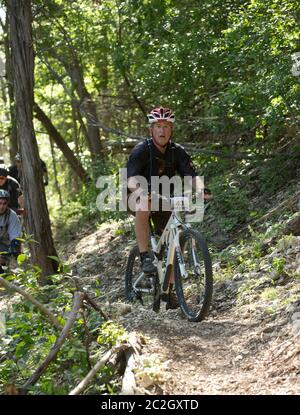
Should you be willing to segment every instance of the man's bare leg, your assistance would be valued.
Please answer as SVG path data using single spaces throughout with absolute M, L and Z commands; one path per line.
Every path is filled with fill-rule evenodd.
M 135 229 L 136 237 L 139 249 L 140 252 L 144 252 L 148 251 L 149 231 L 149 212 L 147 211 L 137 211 L 135 217 Z
M 141 261 L 141 267 L 144 273 L 151 274 L 156 272 L 156 267 L 153 262 L 154 258 L 153 254 L 148 252 L 149 246 L 149 211 L 136 211 L 135 224 L 136 237 L 139 249 Z

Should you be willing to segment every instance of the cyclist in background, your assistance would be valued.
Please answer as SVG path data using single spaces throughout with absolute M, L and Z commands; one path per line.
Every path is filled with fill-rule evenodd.
M 0 160 L 0 168 L 5 168 L 6 167 L 5 164 L 4 159 L 1 155 Z
M 15 157 L 15 164 L 9 167 L 9 175 L 14 178 L 22 185 L 22 165 L 21 156 L 18 152 Z M 40 160 L 41 168 L 43 176 L 43 182 L 45 186 L 48 185 L 48 174 L 47 167 L 45 163 L 41 158 Z
M 9 175 L 7 169 L 5 168 L 0 168 L 0 190 L 4 190 L 8 192 L 10 197 L 9 203 L 9 207 L 14 210 L 16 211 L 18 209 L 19 205 L 19 201 L 22 196 L 21 197 L 22 194 L 20 186 L 17 180 Z
M 0 189 L 0 253 L 8 253 L 13 255 L 17 255 L 20 253 L 21 243 L 16 239 L 21 237 L 21 224 L 16 213 L 8 207 L 10 196 L 6 190 Z M 0 273 L 4 273 L 3 272 L 1 265 L 5 265 L 6 261 L 5 254 L 4 256 L 0 254 Z

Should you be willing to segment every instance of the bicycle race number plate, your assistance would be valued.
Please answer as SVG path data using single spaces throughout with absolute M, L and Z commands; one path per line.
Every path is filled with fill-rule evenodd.
M 184 197 L 176 196 L 172 198 L 172 208 L 176 211 L 188 211 L 190 207 L 190 201 L 189 197 Z

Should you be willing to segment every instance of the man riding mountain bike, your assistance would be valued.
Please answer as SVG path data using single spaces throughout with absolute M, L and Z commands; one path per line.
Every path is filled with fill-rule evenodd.
M 23 185 L 22 180 L 22 162 L 20 152 L 15 155 L 14 161 L 15 159 L 15 164 L 9 167 L 8 171 L 10 176 L 18 181 L 22 188 Z M 42 159 L 40 159 L 40 163 L 43 176 L 43 183 L 46 187 L 48 184 L 48 172 L 47 167 L 45 163 Z
M 5 265 L 6 261 L 5 256 L 1 255 L 1 253 L 14 255 L 18 255 L 20 251 L 20 242 L 16 239 L 21 237 L 21 225 L 17 215 L 13 210 L 8 207 L 10 196 L 6 190 L 0 189 L 0 273 L 4 273 L 3 272 L 1 265 Z
M 22 196 L 21 197 L 22 194 L 20 186 L 17 180 L 9 175 L 8 170 L 5 168 L 0 168 L 0 190 L 4 190 L 8 192 L 10 196 L 9 203 L 9 207 L 15 211 L 17 211 L 18 208 L 20 204 L 20 200 Z
M 128 188 L 131 192 L 135 192 L 139 187 L 139 182 L 136 176 L 141 176 L 145 178 L 149 185 L 153 176 L 166 176 L 170 178 L 177 174 L 183 177 L 187 176 L 191 177 L 193 187 L 198 195 L 203 195 L 204 189 L 203 183 L 201 179 L 198 175 L 189 155 L 182 146 L 171 141 L 175 117 L 173 113 L 169 108 L 159 107 L 153 109 L 148 115 L 149 127 L 151 138 L 137 144 L 131 152 L 127 165 Z M 148 209 L 140 210 L 136 208 L 135 215 L 135 232 L 140 254 L 141 264 L 142 271 L 146 274 L 153 274 L 157 270 L 153 263 L 154 257 L 148 246 L 149 240 L 149 220 L 150 214 L 154 224 L 156 233 L 160 233 L 166 225 L 170 216 L 170 211 L 161 211 L 151 212 L 150 204 Z M 174 273 L 171 274 L 170 282 L 169 298 L 167 304 L 167 308 L 178 308 L 175 292 L 173 291 L 174 279 Z M 204 193 L 204 199 L 208 199 L 212 196 Z

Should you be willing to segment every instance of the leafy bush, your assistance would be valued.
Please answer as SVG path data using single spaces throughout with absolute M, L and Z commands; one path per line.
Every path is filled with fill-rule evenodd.
M 100 355 L 118 341 L 123 342 L 126 338 L 125 330 L 112 323 L 106 323 L 97 311 L 93 309 L 85 309 L 85 311 L 80 311 L 68 337 L 56 357 L 36 384 L 30 388 L 28 394 L 66 394 L 84 378 L 90 369 L 91 360 L 96 356 Z M 4 389 L 9 384 L 13 384 L 20 388 L 44 360 L 57 339 L 58 333 L 41 312 L 30 301 L 13 297 L 10 308 L 6 310 L 5 321 L 5 331 L 1 337 L 0 348 L 0 389 Z M 15 273 L 6 276 L 6 280 L 12 280 L 17 285 L 31 294 L 34 298 L 43 303 L 56 315 L 59 322 L 64 326 L 71 308 L 74 288 L 70 274 L 60 274 L 51 276 L 54 284 L 40 287 L 38 283 L 39 272 L 30 266 L 23 269 L 19 268 Z M 98 391 L 114 393 L 114 389 L 117 385 L 113 370 L 104 367 L 98 375 L 99 386 L 91 385 L 85 393 L 92 393 Z M 66 267 L 62 266 L 66 271 Z

